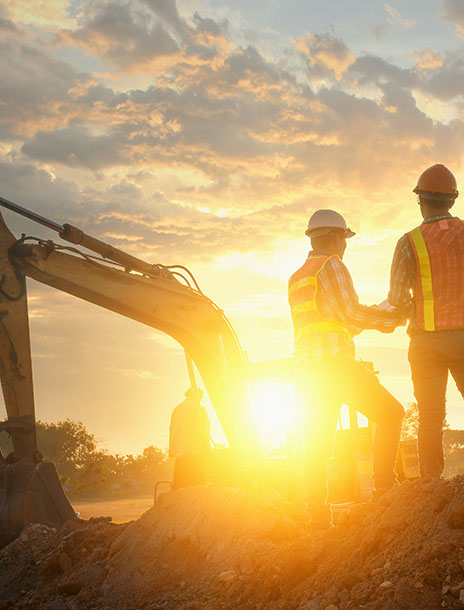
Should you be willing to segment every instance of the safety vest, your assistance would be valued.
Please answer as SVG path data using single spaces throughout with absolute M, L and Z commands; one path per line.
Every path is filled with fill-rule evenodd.
M 308 351 L 314 349 L 321 340 L 323 335 L 329 333 L 341 334 L 351 341 L 351 336 L 349 330 L 342 322 L 325 318 L 318 310 L 316 299 L 318 284 L 318 276 L 329 259 L 340 257 L 336 256 L 316 256 L 308 257 L 304 264 L 289 278 L 288 296 L 294 328 L 295 346 L 295 352 Z
M 418 328 L 428 331 L 434 331 L 456 329 L 464 329 L 464 222 L 457 218 L 453 217 L 421 225 L 407 234 L 415 256 L 417 265 L 416 282 L 414 294 L 417 324 Z

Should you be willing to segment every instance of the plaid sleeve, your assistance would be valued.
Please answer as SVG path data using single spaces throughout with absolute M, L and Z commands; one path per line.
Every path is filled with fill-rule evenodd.
M 403 235 L 398 242 L 393 257 L 391 269 L 390 283 L 389 302 L 396 307 L 408 317 L 412 302 L 412 290 L 415 284 L 416 268 L 416 261 L 407 235 Z
M 394 311 L 387 311 L 380 309 L 376 306 L 367 306 L 359 303 L 359 298 L 354 288 L 351 276 L 347 268 L 342 261 L 336 258 L 331 258 L 319 275 L 321 298 L 321 311 L 329 317 L 334 316 L 349 326 L 361 329 L 375 329 L 389 333 L 399 325 L 398 313 Z

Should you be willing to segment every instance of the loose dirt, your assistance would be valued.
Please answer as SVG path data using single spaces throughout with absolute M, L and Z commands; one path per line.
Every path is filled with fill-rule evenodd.
M 57 531 L 42 525 L 31 525 L 14 541 L 0 552 L 0 608 L 31 608 L 40 610 L 143 609 L 216 610 L 220 609 L 345 610 L 380 610 L 464 608 L 464 476 L 448 481 L 422 481 L 406 482 L 386 495 L 377 503 L 353 506 L 338 513 L 336 528 L 321 532 L 309 532 L 306 517 L 275 493 L 256 495 L 242 490 L 207 486 L 180 490 L 161 495 L 155 505 L 139 519 L 128 524 L 114 524 L 107 518 L 69 522 Z

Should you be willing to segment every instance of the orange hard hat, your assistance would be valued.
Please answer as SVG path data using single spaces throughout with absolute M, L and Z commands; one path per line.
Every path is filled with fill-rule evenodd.
M 435 164 L 424 171 L 420 176 L 417 185 L 413 191 L 418 194 L 433 193 L 439 195 L 437 196 L 443 195 L 447 198 L 455 198 L 458 196 L 457 183 L 455 178 L 451 171 L 447 167 L 442 164 Z

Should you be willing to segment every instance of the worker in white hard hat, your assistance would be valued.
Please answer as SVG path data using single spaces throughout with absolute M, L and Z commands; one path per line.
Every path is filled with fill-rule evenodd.
M 356 360 L 353 336 L 363 329 L 376 329 L 382 332 L 392 332 L 402 321 L 396 309 L 360 305 L 349 271 L 342 261 L 347 239 L 355 235 L 341 214 L 333 210 L 317 210 L 309 220 L 306 235 L 310 238 L 312 248 L 305 262 L 290 278 L 288 292 L 294 331 L 298 391 L 305 421 L 305 469 L 308 505 L 313 529 L 321 529 L 332 526 L 331 508 L 327 501 L 327 461 L 332 455 L 334 437 L 342 403 L 349 405 L 376 423 L 373 454 L 374 484 L 374 497 L 377 498 L 396 484 L 395 466 L 404 411 L 402 406 L 381 384 L 373 371 Z

